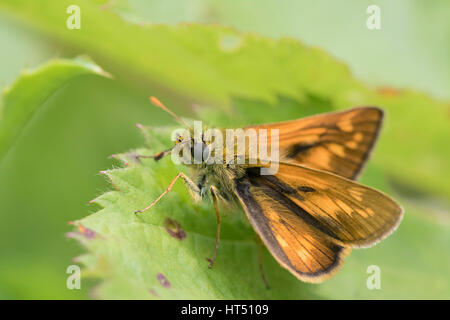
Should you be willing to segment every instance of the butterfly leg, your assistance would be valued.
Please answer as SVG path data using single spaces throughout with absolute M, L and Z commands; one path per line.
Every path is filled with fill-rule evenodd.
M 188 177 L 183 173 L 181 172 L 177 174 L 177 175 L 170 183 L 166 190 L 156 199 L 149 205 L 146 207 L 140 210 L 135 211 L 136 214 L 141 213 L 149 209 L 155 205 L 164 195 L 171 191 L 175 183 L 179 178 L 183 179 L 185 183 L 195 196 L 201 197 L 201 191 L 195 183 Z
M 210 188 L 210 192 L 212 196 L 214 207 L 215 212 L 217 220 L 216 238 L 214 251 L 212 256 L 211 258 L 207 258 L 207 261 L 209 261 L 209 269 L 210 267 L 211 269 L 214 264 L 218 248 L 219 247 L 220 235 L 221 219 L 220 214 L 218 208 L 218 202 L 217 191 L 216 187 L 212 186 Z
M 266 289 L 270 289 L 270 287 L 266 279 L 265 274 L 263 269 L 262 256 L 262 247 L 263 245 L 260 237 L 256 234 L 255 233 L 258 246 L 258 261 L 260 273 Z

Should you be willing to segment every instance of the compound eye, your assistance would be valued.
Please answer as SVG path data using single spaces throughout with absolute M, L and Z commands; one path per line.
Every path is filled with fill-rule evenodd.
M 182 136 L 178 136 L 175 142 L 175 144 L 181 143 L 183 141 L 183 137 Z

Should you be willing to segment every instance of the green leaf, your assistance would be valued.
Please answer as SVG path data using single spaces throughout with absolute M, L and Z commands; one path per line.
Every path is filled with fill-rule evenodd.
M 88 53 L 98 61 L 105 61 L 104 66 L 119 78 L 132 78 L 135 86 L 157 83 L 172 101 L 174 96 L 184 99 L 182 105 L 201 104 L 228 109 L 228 118 L 235 114 L 236 110 L 247 105 L 234 103 L 242 100 L 270 108 L 272 115 L 268 121 L 300 116 L 302 111 L 289 113 L 279 110 L 284 98 L 304 107 L 313 98 L 326 103 L 332 110 L 364 105 L 377 105 L 387 110 L 387 121 L 379 146 L 372 160 L 398 179 L 404 180 L 420 192 L 431 194 L 444 198 L 450 198 L 450 167 L 448 163 L 450 149 L 446 147 L 446 137 L 450 136 L 450 121 L 448 115 L 448 101 L 439 101 L 419 92 L 410 90 L 404 91 L 387 88 L 374 89 L 357 80 L 346 65 L 335 60 L 321 49 L 308 47 L 295 40 L 288 38 L 273 40 L 253 34 L 240 33 L 230 27 L 183 24 L 175 26 L 134 24 L 126 21 L 102 0 L 93 1 L 79 0 L 78 4 L 82 10 L 82 25 L 80 30 L 69 30 L 64 26 L 65 10 L 72 2 L 68 0 L 57 1 L 45 0 L 39 2 L 4 0 L 0 6 L 34 28 L 71 47 L 80 48 L 80 53 Z M 313 112 L 325 110 L 312 108 Z M 261 121 L 261 114 L 256 120 Z M 248 122 L 253 119 L 242 119 Z
M 61 60 L 52 61 L 34 70 L 24 70 L 21 75 L 14 83 L 4 90 L 0 106 L 0 160 L 3 158 L 16 139 L 33 116 L 46 101 L 59 89 L 65 85 L 71 80 L 82 75 L 95 74 L 103 76 L 110 76 L 98 66 L 92 63 L 80 60 Z

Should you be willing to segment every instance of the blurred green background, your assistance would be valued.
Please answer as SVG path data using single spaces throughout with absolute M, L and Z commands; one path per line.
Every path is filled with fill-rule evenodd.
M 449 201 L 450 193 L 448 148 L 450 120 L 450 3 L 446 1 L 287 1 L 206 1 L 152 1 L 144 0 L 114 1 L 46 1 L 0 0 L 0 84 L 5 88 L 26 71 L 54 58 L 71 58 L 83 55 L 90 57 L 105 70 L 113 75 L 113 79 L 91 74 L 74 77 L 65 82 L 39 106 L 19 134 L 0 163 L 0 298 L 7 299 L 89 298 L 89 285 L 79 290 L 66 290 L 66 269 L 74 257 L 84 252 L 80 245 L 63 235 L 71 229 L 66 222 L 82 218 L 97 209 L 87 203 L 109 188 L 107 181 L 96 173 L 113 165 L 109 155 L 143 145 L 135 123 L 156 124 L 170 123 L 170 118 L 149 106 L 148 95 L 158 96 L 182 115 L 190 115 L 192 103 L 226 109 L 238 106 L 246 99 L 273 105 L 277 86 L 264 97 L 259 88 L 234 88 L 226 68 L 208 69 L 208 65 L 222 62 L 207 54 L 209 47 L 201 45 L 203 31 L 194 32 L 194 38 L 188 38 L 190 24 L 182 24 L 181 31 L 176 26 L 183 22 L 229 26 L 240 32 L 247 32 L 271 39 L 288 37 L 300 41 L 306 45 L 323 49 L 332 59 L 346 64 L 353 75 L 371 90 L 387 95 L 402 94 L 404 89 L 412 93 L 410 105 L 391 113 L 405 116 L 405 120 L 390 120 L 389 127 L 404 126 L 382 142 L 382 151 L 377 152 L 374 160 L 382 168 L 399 200 L 418 215 L 439 226 L 436 253 L 441 253 L 423 265 L 424 274 L 447 270 L 438 281 L 448 282 L 449 278 Z M 374 31 L 366 29 L 366 8 L 372 4 L 380 5 L 382 29 Z M 67 18 L 66 9 L 69 4 L 78 4 L 81 8 L 81 30 L 67 30 L 65 23 Z M 169 29 L 147 34 L 137 29 L 154 24 L 175 26 Z M 440 298 L 450 298 L 448 283 L 441 283 Z M 412 230 L 411 241 L 420 241 L 420 228 Z M 376 186 L 377 175 L 374 169 L 367 181 Z M 412 132 L 418 136 L 404 136 Z

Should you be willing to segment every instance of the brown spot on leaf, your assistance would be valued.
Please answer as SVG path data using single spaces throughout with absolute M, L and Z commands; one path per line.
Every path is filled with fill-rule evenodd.
M 89 239 L 92 239 L 96 237 L 96 232 L 91 229 L 84 227 L 81 223 L 80 225 L 79 223 L 78 228 L 81 234 L 85 237 Z
M 70 232 L 66 234 L 67 237 L 72 238 L 79 234 L 83 235 L 84 237 L 88 239 L 92 239 L 96 238 L 96 232 L 93 230 L 86 227 L 81 224 L 77 224 L 78 230 L 80 232 Z M 73 222 L 69 222 L 69 224 L 73 225 L 77 225 Z
M 161 285 L 165 288 L 170 288 L 171 286 L 170 282 L 168 280 L 162 273 L 158 273 L 157 278 Z
M 166 218 L 164 222 L 164 226 L 169 235 L 179 240 L 183 240 L 187 236 L 185 231 L 181 227 L 180 223 L 175 220 L 168 218 Z

